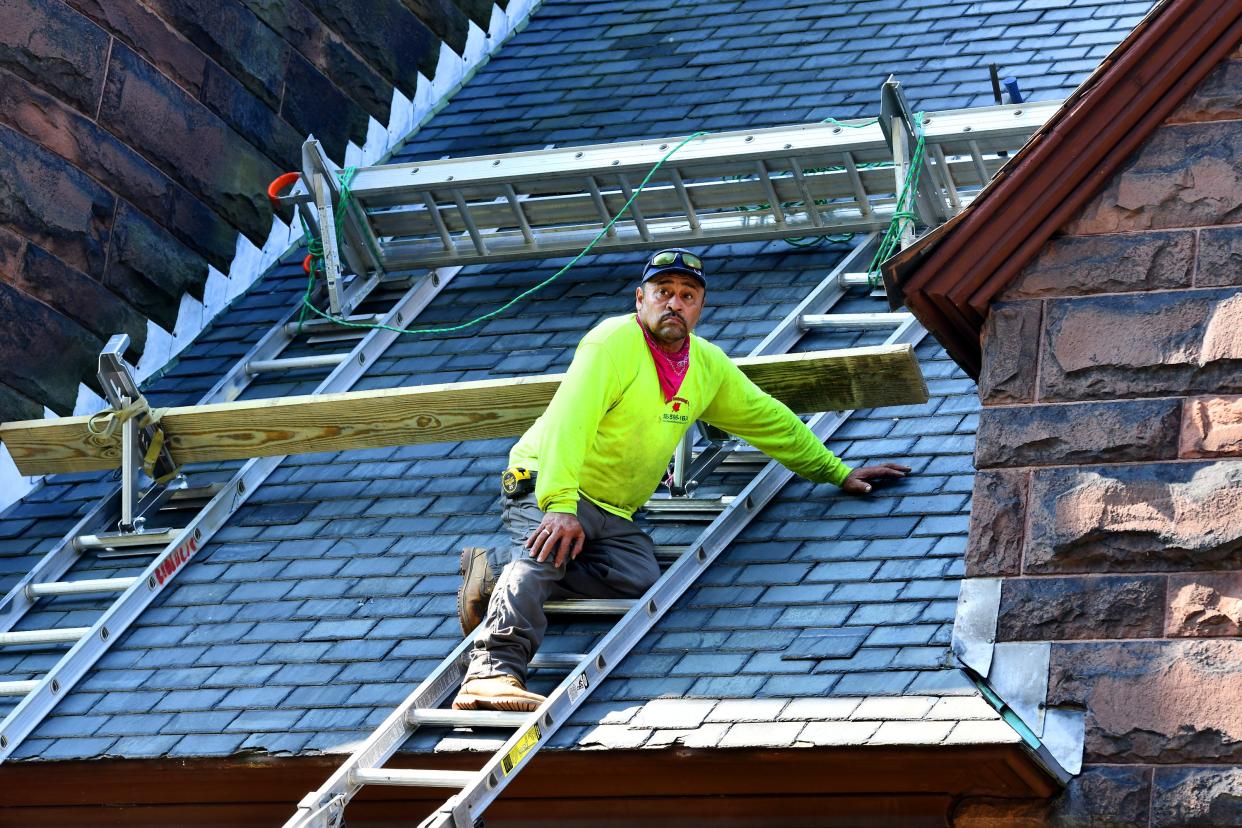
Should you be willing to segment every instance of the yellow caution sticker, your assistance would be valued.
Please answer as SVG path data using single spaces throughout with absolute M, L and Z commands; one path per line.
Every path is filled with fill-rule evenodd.
M 540 733 L 538 725 L 532 725 L 530 729 L 524 733 L 517 743 L 505 756 L 502 760 L 502 768 L 507 777 L 526 755 L 532 751 L 540 738 Z

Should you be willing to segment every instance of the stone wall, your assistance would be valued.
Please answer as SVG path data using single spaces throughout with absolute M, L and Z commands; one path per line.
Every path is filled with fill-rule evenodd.
M 130 333 L 132 361 L 142 358 L 152 326 L 174 332 L 188 297 L 201 304 L 211 268 L 226 274 L 241 248 L 263 247 L 274 227 L 263 190 L 275 175 L 298 166 L 300 142 L 310 132 L 322 140 L 331 158 L 344 163 L 350 145 L 362 147 L 376 126 L 390 123 L 394 101 L 422 95 L 442 64 L 442 44 L 461 56 L 471 35 L 489 32 L 494 9 L 488 0 L 0 0 L 0 421 L 41 416 L 45 406 L 60 414 L 73 413 L 81 380 L 93 385 L 96 353 L 112 333 Z
M 1242 54 L 1241 50 L 1214 72 L 1042 252 L 993 307 L 985 330 L 976 485 L 966 576 L 1002 578 L 997 642 L 1052 642 L 1047 704 L 1086 710 L 1084 770 L 1053 805 L 964 802 L 956 814 L 958 826 L 1020 825 L 1242 825 L 1242 545 L 1242 165 Z

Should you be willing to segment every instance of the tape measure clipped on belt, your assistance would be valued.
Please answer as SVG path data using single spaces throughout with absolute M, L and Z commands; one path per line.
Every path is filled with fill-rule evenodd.
M 512 498 L 518 497 L 533 492 L 535 488 L 536 472 L 520 467 L 511 467 L 502 472 L 501 487 L 505 496 Z

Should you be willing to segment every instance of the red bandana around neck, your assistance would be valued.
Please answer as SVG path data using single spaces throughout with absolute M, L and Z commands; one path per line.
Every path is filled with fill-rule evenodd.
M 682 348 L 675 354 L 669 354 L 660 349 L 635 313 L 635 320 L 642 331 L 654 363 L 659 381 L 666 403 L 672 400 L 679 390 L 689 368 L 690 335 L 685 338 Z

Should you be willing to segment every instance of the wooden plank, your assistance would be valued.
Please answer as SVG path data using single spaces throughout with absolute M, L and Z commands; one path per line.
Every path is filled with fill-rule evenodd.
M 521 434 L 545 409 L 564 375 L 548 375 L 171 408 L 162 416 L 167 444 L 178 463 L 242 459 L 252 457 L 515 436 Z M 882 346 L 741 359 L 735 361 L 756 384 L 800 413 L 920 403 L 927 401 L 927 390 L 911 345 Z M 88 434 L 85 416 L 49 420 L 29 420 L 0 425 L 0 440 L 6 445 L 23 475 L 109 469 L 119 465 L 119 437 L 106 439 Z

